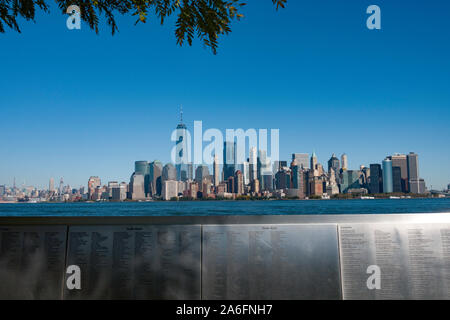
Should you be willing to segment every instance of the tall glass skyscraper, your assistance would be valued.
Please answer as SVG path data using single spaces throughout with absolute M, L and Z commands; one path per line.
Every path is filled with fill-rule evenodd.
M 136 161 L 135 164 L 135 173 L 138 174 L 142 175 L 144 178 L 144 192 L 147 197 L 150 193 L 150 166 L 148 161 Z
M 176 139 L 175 160 L 174 158 L 176 171 L 177 177 L 176 175 L 176 180 L 188 180 L 189 172 L 188 165 L 190 158 L 190 147 L 189 134 L 186 126 L 183 122 L 183 112 L 181 107 L 180 114 L 180 122 L 177 126 L 176 131 Z M 182 171 L 186 172 L 182 175 Z
M 383 173 L 382 171 L 383 181 L 383 192 L 386 193 L 392 193 L 393 191 L 393 171 L 392 162 L 390 159 L 386 158 L 382 163 Z
M 224 143 L 223 156 L 223 162 L 224 160 L 223 168 L 224 178 L 225 182 L 229 177 L 234 177 L 234 175 L 236 168 L 236 142 L 225 141 Z

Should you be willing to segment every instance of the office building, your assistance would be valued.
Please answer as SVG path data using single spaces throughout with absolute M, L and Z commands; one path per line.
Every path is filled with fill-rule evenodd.
M 219 162 L 219 158 L 217 154 L 216 153 L 214 157 L 213 168 L 213 184 L 216 188 L 219 185 L 220 181 L 220 175 Z
M 145 188 L 144 184 L 145 178 L 142 174 L 139 174 L 133 173 L 130 179 L 129 192 L 132 200 L 145 200 L 146 196 L 145 195 Z
M 150 166 L 148 161 L 135 161 L 135 173 L 144 176 L 144 183 L 146 197 L 150 195 Z
M 256 179 L 258 179 L 258 174 L 257 172 L 258 168 L 258 164 L 257 157 L 258 159 L 257 148 L 255 147 L 251 147 L 249 151 L 249 177 L 250 181 L 252 181 Z
M 348 158 L 346 154 L 344 154 L 346 153 L 342 154 L 341 159 L 341 166 L 343 171 L 348 170 Z
M 345 170 L 347 171 L 343 171 L 342 175 L 341 190 L 342 193 L 347 193 L 351 189 L 361 189 L 360 180 L 361 171 L 357 170 Z
M 390 159 L 386 158 L 382 163 L 382 167 L 383 187 L 383 192 L 386 193 L 392 193 L 393 191 L 393 171 L 392 162 Z
M 150 172 L 150 179 L 149 177 L 150 185 L 150 194 L 153 196 L 157 196 L 161 195 L 162 187 L 162 174 L 163 166 L 161 162 L 157 160 L 155 161 L 154 161 L 149 164 Z
M 370 173 L 369 190 L 371 194 L 378 194 L 383 193 L 383 184 L 382 173 L 382 169 L 380 164 L 370 164 Z
M 297 164 L 299 167 L 304 169 L 305 170 L 309 169 L 309 154 L 307 153 L 293 153 L 292 156 L 292 160 L 296 159 Z
M 401 169 L 400 167 L 393 166 L 392 169 L 393 187 L 393 192 L 395 193 L 399 193 L 403 192 L 402 189 Z
M 177 180 L 177 174 L 176 169 L 172 163 L 168 163 L 163 167 L 162 174 L 162 182 L 170 180 Z
M 167 201 L 167 200 L 171 200 L 173 198 L 178 197 L 178 181 L 174 180 L 165 180 L 163 181 L 162 192 L 162 198 Z
M 399 167 L 400 169 L 400 174 L 401 192 L 405 192 L 403 193 L 409 192 L 408 173 L 407 155 L 399 154 L 398 153 L 388 157 L 392 160 L 392 164 L 393 168 L 395 167 Z M 394 184 L 399 182 L 394 180 Z M 395 190 L 393 191 L 396 192 Z
M 234 177 L 234 175 L 236 168 L 236 142 L 225 141 L 224 143 L 223 158 L 224 163 L 223 166 L 223 172 L 224 180 L 226 181 L 230 177 Z

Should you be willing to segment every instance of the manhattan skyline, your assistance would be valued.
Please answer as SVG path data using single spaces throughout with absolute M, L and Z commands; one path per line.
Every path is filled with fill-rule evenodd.
M 192 131 L 194 120 L 201 120 L 206 128 L 228 129 L 273 128 L 280 129 L 280 160 L 289 160 L 292 153 L 316 153 L 320 163 L 325 163 L 332 153 L 349 155 L 349 168 L 356 169 L 362 164 L 379 163 L 389 154 L 414 152 L 420 155 L 420 171 L 429 188 L 442 189 L 450 182 L 449 160 L 450 76 L 450 31 L 446 26 L 449 3 L 435 0 L 424 4 L 416 0 L 403 4 L 377 1 L 382 11 L 382 30 L 370 31 L 365 28 L 365 8 L 372 3 L 357 1 L 336 2 L 321 6 L 311 3 L 290 1 L 286 9 L 276 12 L 270 2 L 247 6 L 244 19 L 234 25 L 233 33 L 223 38 L 216 56 L 198 43 L 191 47 L 176 47 L 170 23 L 162 28 L 154 21 L 134 27 L 132 19 L 120 18 L 119 33 L 112 38 L 103 22 L 100 35 L 96 35 L 84 24 L 79 32 L 65 29 L 65 19 L 58 14 L 38 15 L 39 24 L 23 23 L 22 34 L 11 32 L 0 35 L 0 58 L 8 62 L 3 66 L 0 81 L 0 124 L 3 134 L 0 162 L 0 184 L 12 185 L 15 176 L 16 183 L 46 187 L 51 176 L 76 186 L 85 185 L 89 176 L 98 175 L 105 181 L 128 181 L 133 161 L 158 159 L 167 164 L 173 144 L 169 137 L 178 122 L 178 107 L 184 105 L 184 121 Z

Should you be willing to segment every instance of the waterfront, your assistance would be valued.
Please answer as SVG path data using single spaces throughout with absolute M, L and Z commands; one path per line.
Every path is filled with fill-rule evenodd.
M 220 215 L 283 215 L 332 214 L 371 214 L 420 213 L 446 212 L 450 214 L 450 198 L 443 198 L 439 199 L 411 199 L 349 200 L 288 200 L 254 201 L 200 201 L 190 202 L 186 201 L 172 202 L 146 202 L 100 203 L 47 203 L 29 204 L 25 203 L 7 204 L 0 204 L 0 216 L 197 216 Z

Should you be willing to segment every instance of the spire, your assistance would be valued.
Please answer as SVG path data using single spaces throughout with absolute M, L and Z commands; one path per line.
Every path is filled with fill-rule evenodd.
M 180 111 L 180 124 L 183 124 L 183 109 L 181 104 Z

